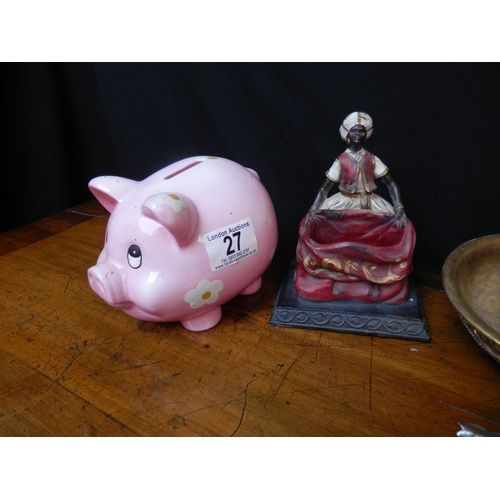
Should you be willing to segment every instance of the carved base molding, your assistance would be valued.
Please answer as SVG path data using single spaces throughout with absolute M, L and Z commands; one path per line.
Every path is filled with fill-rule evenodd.
M 298 298 L 294 289 L 294 268 L 288 268 L 277 295 L 270 321 L 273 326 L 300 328 L 386 337 L 427 342 L 430 338 L 417 287 L 410 280 L 410 291 L 408 299 L 405 303 L 397 305 L 381 303 L 364 303 L 349 301 L 339 301 L 317 302 L 305 300 Z

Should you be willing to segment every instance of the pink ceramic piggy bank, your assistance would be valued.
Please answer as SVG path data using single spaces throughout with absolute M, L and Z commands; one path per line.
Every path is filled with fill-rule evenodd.
M 95 266 L 89 269 L 88 277 L 91 288 L 110 305 L 122 309 L 132 317 L 150 321 L 181 321 L 184 327 L 193 331 L 201 331 L 215 326 L 221 318 L 221 305 L 239 294 L 252 294 L 260 288 L 262 275 L 270 263 L 277 243 L 277 225 L 275 212 L 270 197 L 255 172 L 227 159 L 211 157 L 191 157 L 166 167 L 142 181 L 106 176 L 93 179 L 89 184 L 90 190 L 111 214 L 108 224 L 105 245 Z

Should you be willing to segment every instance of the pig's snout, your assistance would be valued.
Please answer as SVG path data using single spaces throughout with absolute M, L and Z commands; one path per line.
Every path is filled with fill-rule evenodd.
M 126 294 L 125 277 L 118 267 L 105 262 L 92 267 L 88 271 L 88 277 L 89 283 L 93 291 L 103 299 L 110 305 L 117 307 L 127 304 L 129 301 Z

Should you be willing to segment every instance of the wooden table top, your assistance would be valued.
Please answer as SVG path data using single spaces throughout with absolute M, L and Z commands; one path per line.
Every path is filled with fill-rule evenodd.
M 260 291 L 250 296 L 239 296 L 223 306 L 223 319 L 215 328 L 199 333 L 187 331 L 178 323 L 149 323 L 137 320 L 105 304 L 89 287 L 85 271 L 94 264 L 102 246 L 108 214 L 94 201 L 0 235 L 0 436 L 454 436 L 460 428 L 457 422 L 470 422 L 500 433 L 500 366 L 482 350 L 470 336 L 442 290 L 420 284 L 419 289 L 431 337 L 429 343 L 271 326 L 269 321 L 277 291 L 287 264 L 294 253 L 294 241 L 282 240 Z

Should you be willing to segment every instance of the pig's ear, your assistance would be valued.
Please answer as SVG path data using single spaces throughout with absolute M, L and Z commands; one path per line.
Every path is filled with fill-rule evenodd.
M 89 188 L 96 198 L 103 206 L 107 210 L 111 213 L 119 202 L 121 201 L 122 197 L 136 185 L 138 181 L 131 180 L 126 178 L 111 176 L 103 176 L 92 179 L 89 183 Z
M 143 204 L 141 208 L 143 214 L 157 221 L 169 230 L 169 231 L 175 238 L 180 246 L 185 245 L 190 242 L 197 229 L 198 223 L 198 215 L 195 207 L 191 201 L 186 196 L 176 193 L 158 193 L 148 198 Z

